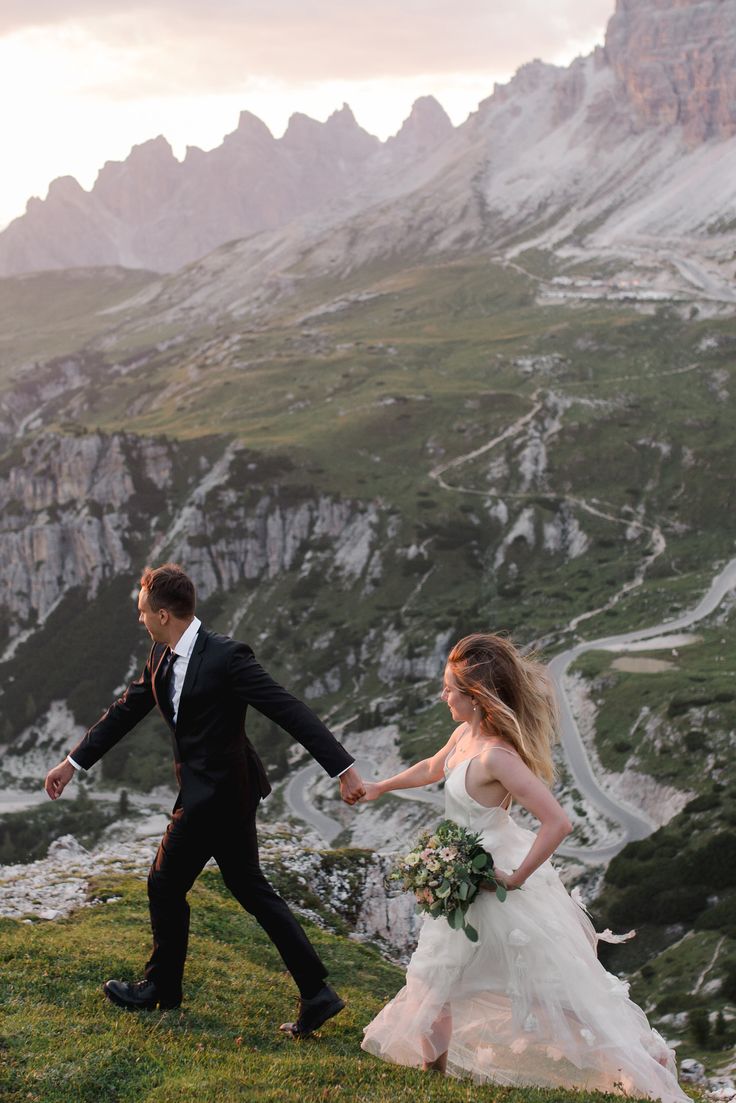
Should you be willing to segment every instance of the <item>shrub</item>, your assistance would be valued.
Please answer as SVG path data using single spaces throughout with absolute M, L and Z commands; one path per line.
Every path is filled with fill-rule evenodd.
M 684 856 L 682 864 L 682 874 L 684 878 L 696 879 L 710 885 L 728 887 L 736 885 L 736 831 L 721 831 L 690 851 Z
M 730 1001 L 736 1001 L 736 963 L 732 963 L 727 970 L 721 984 L 720 994 Z
M 683 922 L 692 922 L 707 906 L 708 887 L 701 884 L 681 884 L 658 894 L 652 898 L 650 914 L 653 922 L 665 925 Z
M 696 929 L 718 930 L 732 938 L 736 938 L 736 895 L 731 895 L 703 911 L 698 917 L 695 924 Z
M 686 814 L 708 811 L 717 808 L 721 803 L 718 794 L 712 793 L 703 793 L 696 797 L 687 804 L 683 810 Z
M 707 1045 L 710 1035 L 710 1023 L 708 1013 L 706 1009 L 701 1007 L 692 1009 L 688 1015 L 688 1025 L 691 1035 L 696 1043 L 701 1046 Z

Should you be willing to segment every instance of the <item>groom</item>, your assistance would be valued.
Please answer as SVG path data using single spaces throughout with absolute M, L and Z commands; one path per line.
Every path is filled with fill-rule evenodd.
M 257 805 L 271 791 L 264 767 L 245 733 L 245 714 L 250 704 L 297 739 L 339 784 L 342 800 L 354 805 L 364 794 L 363 784 L 348 753 L 310 709 L 275 682 L 257 662 L 250 647 L 206 629 L 195 615 L 195 587 L 183 570 L 174 563 L 143 571 L 138 600 L 139 619 L 154 642 L 142 674 L 89 730 L 67 758 L 49 772 L 44 786 L 52 801 L 59 797 L 77 769 L 89 769 L 157 705 L 171 730 L 179 792 L 172 815 L 147 879 L 153 948 L 143 979 L 134 983 L 111 979 L 103 986 L 107 997 L 118 1006 L 135 1010 L 178 1008 L 182 999 L 182 981 L 188 941 L 189 911 L 186 895 L 208 860 L 213 856 L 231 893 L 258 921 L 278 949 L 302 997 L 296 1021 L 280 1027 L 295 1038 L 307 1037 L 345 1005 L 325 980 L 327 971 L 290 909 L 265 879 L 259 864 L 256 824 Z

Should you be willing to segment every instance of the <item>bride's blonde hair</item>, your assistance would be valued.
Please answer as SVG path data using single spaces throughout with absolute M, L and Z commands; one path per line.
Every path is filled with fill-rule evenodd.
M 523 656 L 510 641 L 497 635 L 477 633 L 463 638 L 453 648 L 447 660 L 459 689 L 472 698 L 480 713 L 481 722 L 511 744 L 533 773 L 549 784 L 554 780 L 555 772 L 551 750 L 557 739 L 558 711 L 552 681 L 544 665 L 532 655 Z

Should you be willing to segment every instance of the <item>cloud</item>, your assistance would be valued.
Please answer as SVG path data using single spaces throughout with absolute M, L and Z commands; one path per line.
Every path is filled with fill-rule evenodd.
M 460 72 L 509 73 L 534 57 L 565 60 L 600 37 L 615 0 L 442 0 L 207 0 L 151 0 L 144 4 L 126 4 L 118 0 L 3 0 L 0 22 L 0 35 L 36 28 L 56 32 L 71 28 L 119 59 L 110 76 L 96 91 L 109 96 L 195 93 L 235 91 L 251 79 L 265 78 L 293 83 L 406 77 Z

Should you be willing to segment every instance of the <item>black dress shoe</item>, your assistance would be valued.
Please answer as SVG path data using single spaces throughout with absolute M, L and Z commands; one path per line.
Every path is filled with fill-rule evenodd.
M 337 1014 L 345 1007 L 345 1003 L 329 985 L 325 985 L 314 997 L 307 999 L 301 998 L 299 1012 L 296 1022 L 285 1023 L 280 1026 L 280 1030 L 290 1034 L 295 1038 L 304 1038 L 308 1037 L 329 1019 Z
M 166 1000 L 160 997 L 155 986 L 151 981 L 143 980 L 132 983 L 113 979 L 107 981 L 103 986 L 104 993 L 114 1004 L 127 1010 L 152 1010 L 158 1007 L 162 1010 L 172 1009 L 180 1006 L 180 1001 Z

